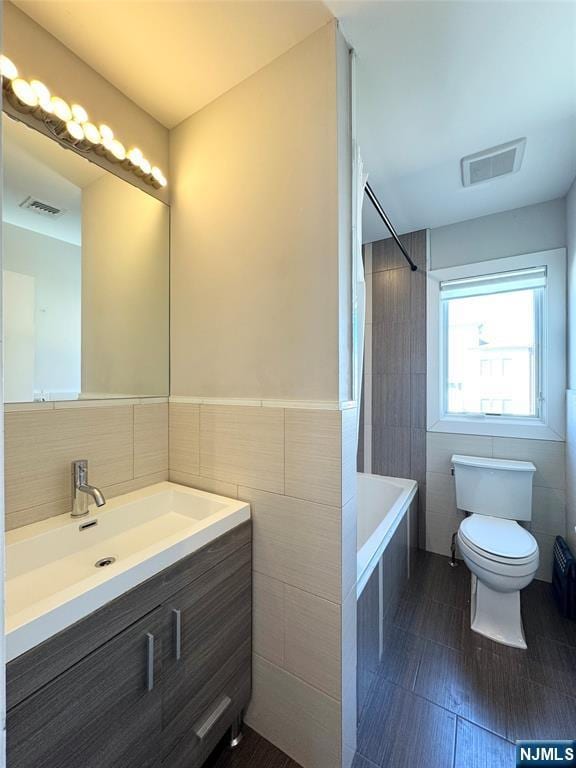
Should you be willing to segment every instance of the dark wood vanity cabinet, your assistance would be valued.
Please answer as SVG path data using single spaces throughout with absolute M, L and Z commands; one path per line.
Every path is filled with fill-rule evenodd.
M 181 768 L 198 768 L 249 702 L 251 686 L 251 561 L 250 524 L 246 523 L 27 653 L 7 665 L 8 700 L 7 731 L 8 768 Z M 109 636 L 77 660 L 72 653 L 69 666 L 62 672 L 61 651 L 70 645 L 67 633 L 87 648 L 94 643 L 92 630 L 106 617 Z M 121 625 L 132 618 L 130 597 L 136 601 L 141 617 L 125 626 Z M 32 693 L 26 674 L 27 661 L 34 680 L 40 683 Z M 52 678 L 42 663 L 42 659 L 56 671 Z M 113 609 L 116 602 L 118 613 L 115 622 Z

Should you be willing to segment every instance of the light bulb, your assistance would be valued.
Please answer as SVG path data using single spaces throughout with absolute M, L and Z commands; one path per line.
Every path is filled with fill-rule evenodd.
M 51 105 L 50 103 L 51 97 L 49 89 L 39 80 L 32 80 L 30 84 L 32 88 L 37 95 L 40 106 L 44 109 L 48 108 L 47 111 L 51 110 Z
M 70 107 L 62 98 L 53 96 L 51 99 L 51 104 L 54 115 L 61 120 L 65 122 L 72 120 L 72 113 Z
M 121 142 L 116 139 L 114 139 L 105 146 L 117 160 L 122 161 L 126 158 L 126 152 L 125 148 Z
M 83 129 L 81 125 L 74 121 L 68 121 L 66 124 L 66 129 L 69 135 L 76 141 L 82 141 L 84 138 L 84 133 Z
M 99 127 L 99 131 L 102 138 L 102 140 L 105 145 L 113 140 L 114 136 L 113 131 L 106 125 L 102 123 Z
M 88 115 L 85 109 L 81 105 L 77 104 L 73 104 L 71 107 L 71 110 L 74 121 L 80 123 L 84 123 L 88 122 Z
M 143 153 L 139 148 L 135 147 L 130 149 L 127 155 L 129 160 L 134 166 L 139 167 L 140 163 L 143 158 Z
M 82 125 L 85 137 L 91 144 L 96 145 L 101 144 L 101 137 L 100 133 L 95 125 L 89 122 L 86 122 Z
M 28 107 L 35 108 L 38 104 L 38 96 L 30 84 L 25 80 L 21 78 L 17 78 L 11 81 L 12 89 L 19 102 L 20 102 Z
M 0 75 L 4 78 L 8 80 L 12 80 L 18 77 L 18 73 L 17 69 L 14 64 L 9 58 L 4 55 L 0 55 Z
M 161 170 L 157 167 L 152 167 L 151 172 L 153 177 L 162 187 L 166 187 L 167 182 Z
M 150 174 L 151 170 L 151 165 L 149 161 L 145 158 L 144 157 L 140 160 L 139 166 L 143 173 L 146 175 Z

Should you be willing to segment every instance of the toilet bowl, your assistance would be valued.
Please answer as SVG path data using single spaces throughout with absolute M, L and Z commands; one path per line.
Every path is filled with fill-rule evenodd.
M 533 580 L 539 565 L 539 554 L 537 542 L 532 535 L 515 521 L 473 514 L 461 523 L 458 533 L 458 542 L 462 556 L 472 575 L 471 614 L 471 626 L 472 630 L 502 644 L 523 649 L 527 648 L 521 617 L 520 590 L 524 588 Z
M 530 521 L 532 513 L 532 480 L 536 467 L 530 462 L 454 455 L 452 461 L 456 483 L 457 508 L 470 514 L 460 523 L 457 539 L 461 554 L 472 575 L 471 586 L 471 629 L 499 643 L 518 648 L 527 648 L 521 617 L 520 591 L 533 580 L 539 565 L 539 546 L 531 533 L 516 521 Z

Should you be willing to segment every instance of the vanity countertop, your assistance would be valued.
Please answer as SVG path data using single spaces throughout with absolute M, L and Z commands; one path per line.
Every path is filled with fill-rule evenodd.
M 8 662 L 27 651 L 188 555 L 198 550 L 250 518 L 250 508 L 247 503 L 168 482 L 163 482 L 112 499 L 100 510 L 91 509 L 89 515 L 79 518 L 63 515 L 11 531 L 6 534 L 6 653 Z

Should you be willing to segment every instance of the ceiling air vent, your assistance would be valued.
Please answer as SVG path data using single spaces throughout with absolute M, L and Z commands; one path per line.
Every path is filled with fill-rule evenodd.
M 54 219 L 61 217 L 67 211 L 64 209 L 58 208 L 49 204 L 36 199 L 30 196 L 29 196 L 19 204 L 19 207 L 26 209 L 38 214 Z
M 517 172 L 520 168 L 525 150 L 526 138 L 519 139 L 487 149 L 477 153 L 462 158 L 461 162 L 463 186 L 471 186 L 498 177 Z

